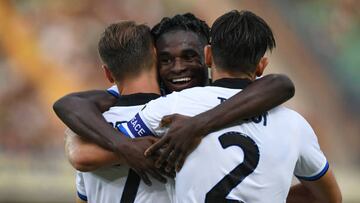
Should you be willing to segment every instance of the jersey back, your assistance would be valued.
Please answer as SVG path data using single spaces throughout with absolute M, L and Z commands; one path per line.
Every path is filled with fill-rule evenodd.
M 285 202 L 290 187 L 293 174 L 309 179 L 318 177 L 327 170 L 327 161 L 320 149 L 315 135 L 308 123 L 297 113 L 284 107 L 278 107 L 259 116 L 240 122 L 236 125 L 210 134 L 203 139 L 200 144 L 187 158 L 182 169 L 176 174 L 175 194 L 177 202 L 204 202 L 208 203 L 229 202 L 249 202 L 253 203 L 262 202 Z M 160 121 L 163 116 L 175 113 L 193 116 L 213 108 L 240 91 L 239 89 L 209 86 L 189 89 L 181 92 L 171 94 L 151 102 L 146 107 L 138 116 L 132 119 L 132 123 L 143 123 L 155 134 L 160 136 L 167 130 L 158 127 Z

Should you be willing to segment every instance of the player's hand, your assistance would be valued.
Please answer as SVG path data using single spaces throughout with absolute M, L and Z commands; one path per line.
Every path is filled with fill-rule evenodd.
M 151 158 L 146 158 L 144 155 L 145 150 L 153 144 L 159 139 L 151 136 L 146 136 L 148 137 L 144 137 L 133 139 L 128 139 L 128 143 L 124 143 L 120 148 L 118 153 L 125 159 L 126 164 L 136 172 L 144 182 L 146 184 L 150 186 L 152 184 L 150 180 L 148 175 L 150 175 L 161 182 L 166 183 L 166 179 L 155 166 L 155 160 Z
M 156 166 L 160 167 L 165 165 L 165 171 L 170 171 L 174 166 L 177 173 L 181 169 L 184 162 L 187 156 L 200 144 L 201 140 L 205 133 L 201 126 L 201 121 L 194 118 L 189 117 L 178 114 L 174 114 L 163 117 L 160 125 L 163 127 L 170 126 L 170 127 L 166 135 L 165 135 L 158 141 L 145 151 L 145 156 L 148 157 L 155 153 L 159 153 L 159 157 L 156 162 Z

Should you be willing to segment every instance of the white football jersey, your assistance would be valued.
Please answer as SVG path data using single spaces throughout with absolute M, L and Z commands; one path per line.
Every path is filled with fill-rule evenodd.
M 107 92 L 115 97 L 119 97 L 120 96 L 118 88 L 116 85 L 114 85 L 112 86 L 106 90 Z
M 187 158 L 181 171 L 176 175 L 175 196 L 177 202 L 195 203 L 204 202 L 208 203 L 235 202 L 257 203 L 272 202 L 285 202 L 290 187 L 293 174 L 300 178 L 308 180 L 315 180 L 323 176 L 328 168 L 328 163 L 318 144 L 317 138 L 312 129 L 305 119 L 294 111 L 284 107 L 277 107 L 259 116 L 243 121 L 237 125 L 212 133 L 205 137 L 197 148 Z M 132 136 L 142 136 L 142 132 L 150 130 L 154 135 L 163 135 L 167 130 L 158 127 L 163 116 L 176 113 L 189 116 L 193 116 L 213 108 L 243 89 L 251 81 L 239 79 L 222 79 L 215 82 L 212 86 L 191 88 L 180 92 L 176 92 L 149 102 L 143 110 L 124 126 Z
M 128 203 L 132 202 L 137 203 L 151 203 L 155 202 L 166 203 L 171 202 L 169 193 L 172 194 L 173 184 L 174 184 L 173 180 L 168 180 L 167 184 L 161 183 L 154 179 L 151 179 L 152 183 L 152 186 L 147 186 L 133 170 L 126 166 L 122 166 L 105 167 L 91 172 L 77 172 L 76 182 L 77 188 L 77 193 L 79 198 L 90 203 Z M 119 129 L 121 123 L 123 123 L 130 119 L 144 107 L 144 104 L 153 99 L 158 98 L 158 95 L 154 94 L 134 94 L 120 97 L 116 105 L 103 114 L 105 118 L 110 124 Z

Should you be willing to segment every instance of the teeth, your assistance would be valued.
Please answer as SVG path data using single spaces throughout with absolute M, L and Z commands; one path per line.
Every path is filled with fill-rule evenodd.
M 186 77 L 182 78 L 172 79 L 173 84 L 174 83 L 179 82 L 187 82 L 191 80 L 191 78 L 189 77 Z

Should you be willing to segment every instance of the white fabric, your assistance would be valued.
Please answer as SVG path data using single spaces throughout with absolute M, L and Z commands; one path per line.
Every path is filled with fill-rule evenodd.
M 107 89 L 108 92 L 117 97 L 121 96 L 120 95 L 118 88 L 116 85 L 114 85 Z
M 80 194 L 87 196 L 88 202 L 91 203 L 112 203 L 116 202 L 119 203 L 123 194 L 124 187 L 128 176 L 129 168 L 125 166 L 112 166 L 114 167 L 102 168 L 92 172 L 77 172 L 77 189 Z M 154 203 L 152 202 L 166 203 L 170 202 L 170 196 L 167 189 L 173 189 L 173 186 L 166 185 L 151 178 L 152 184 L 151 188 L 143 183 L 141 180 L 136 196 L 135 203 Z M 114 125 L 118 122 L 129 120 L 131 118 L 139 111 L 143 108 L 143 104 L 138 106 L 132 106 L 124 107 L 118 106 L 110 108 L 111 109 L 103 114 L 106 120 Z M 167 184 L 174 184 L 171 179 Z
M 78 171 L 76 173 L 76 185 L 78 196 L 80 192 L 80 196 L 81 195 L 86 197 L 86 193 L 84 181 L 82 174 Z
M 206 194 L 226 175 L 244 161 L 244 152 L 241 147 L 235 146 L 224 148 L 220 145 L 219 137 L 228 132 L 239 132 L 251 138 L 256 144 L 259 150 L 259 161 L 254 171 L 247 176 L 242 182 L 230 190 L 227 198 L 251 203 L 264 202 L 285 202 L 294 172 L 298 175 L 305 176 L 313 176 L 318 172 L 322 171 L 327 162 L 325 157 L 321 151 L 315 135 L 310 126 L 297 112 L 284 107 L 278 107 L 271 110 L 262 116 L 236 126 L 228 128 L 212 133 L 204 138 L 199 146 L 187 159 L 182 169 L 176 176 L 176 202 L 204 202 Z M 208 110 L 220 104 L 221 100 L 229 98 L 241 90 L 209 86 L 207 87 L 197 87 L 174 93 L 149 102 L 143 110 L 139 113 L 141 122 L 137 119 L 137 123 L 145 123 L 148 128 L 160 136 L 167 130 L 158 127 L 163 116 L 176 113 L 193 116 Z

